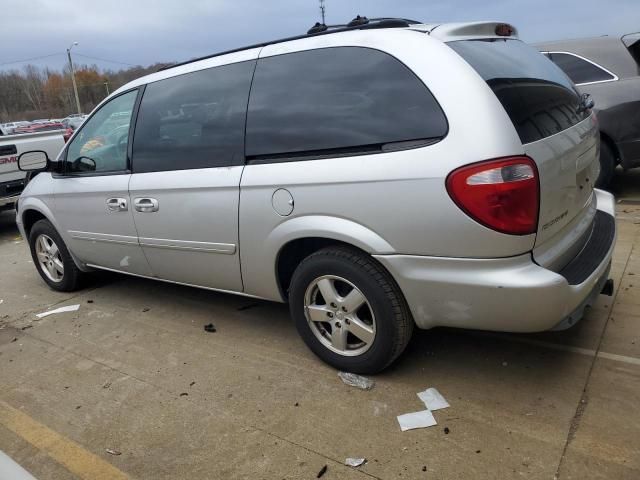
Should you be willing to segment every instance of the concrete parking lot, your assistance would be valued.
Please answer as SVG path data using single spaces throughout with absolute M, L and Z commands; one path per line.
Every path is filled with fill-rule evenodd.
M 406 353 L 390 369 L 375 377 L 376 386 L 367 392 L 344 385 L 333 370 L 314 357 L 298 337 L 284 305 L 111 274 L 97 275 L 85 290 L 71 295 L 53 292 L 38 278 L 24 241 L 19 238 L 12 212 L 0 213 L 0 448 L 39 479 L 149 479 L 314 478 L 326 464 L 324 479 L 378 478 L 473 479 L 519 478 L 536 479 L 640 479 L 640 231 L 640 172 L 617 177 L 618 211 L 618 240 L 612 272 L 616 286 L 615 297 L 601 297 L 582 322 L 569 331 L 531 335 L 494 334 L 446 329 L 417 331 Z M 434 413 L 439 426 L 401 433 L 395 416 L 422 409 L 416 393 L 433 385 L 446 397 L 452 407 Z M 80 304 L 80 310 L 37 319 L 35 315 L 53 306 Z M 356 469 L 344 466 L 345 457 L 366 457 L 368 463 Z M 204 332 L 203 325 L 213 322 L 216 333 Z

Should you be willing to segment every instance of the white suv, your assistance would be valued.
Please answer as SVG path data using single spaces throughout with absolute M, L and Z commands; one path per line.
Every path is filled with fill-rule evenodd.
M 203 58 L 168 68 L 126 84 L 97 107 L 54 162 L 37 152 L 20 157 L 21 168 L 46 170 L 29 183 L 19 202 L 18 222 L 43 280 L 55 290 L 77 289 L 83 272 L 102 269 L 288 303 L 301 337 L 318 356 L 338 368 L 356 372 L 377 372 L 391 363 L 406 347 L 414 326 L 425 329 L 441 326 L 520 332 L 565 328 L 574 323 L 607 283 L 615 237 L 613 196 L 592 187 L 598 173 L 599 137 L 589 98 L 581 97 L 565 74 L 549 60 L 517 39 L 513 26 L 494 23 L 427 25 L 399 19 L 359 19 L 336 30 L 317 25 L 309 34 Z

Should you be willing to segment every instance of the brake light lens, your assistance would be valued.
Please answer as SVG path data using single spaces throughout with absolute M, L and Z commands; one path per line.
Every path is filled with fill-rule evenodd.
M 533 160 L 525 156 L 516 156 L 481 162 L 462 167 L 449 174 L 446 181 L 447 191 L 455 203 L 468 215 L 476 221 L 487 227 L 502 233 L 517 235 L 525 235 L 535 233 L 537 229 L 539 206 L 539 182 L 537 169 Z

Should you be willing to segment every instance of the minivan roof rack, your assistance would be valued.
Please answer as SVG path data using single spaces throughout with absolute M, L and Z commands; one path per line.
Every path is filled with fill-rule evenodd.
M 162 71 L 185 65 L 199 61 L 223 55 L 285 42 L 316 36 L 355 30 L 370 29 L 395 28 L 403 28 L 422 23 L 418 21 L 403 18 L 385 17 L 375 18 L 369 19 L 363 16 L 357 15 L 353 20 L 346 24 L 338 25 L 326 25 L 318 22 L 308 30 L 306 34 L 288 37 L 220 52 L 213 54 L 196 58 L 186 61 L 162 67 L 157 71 Z

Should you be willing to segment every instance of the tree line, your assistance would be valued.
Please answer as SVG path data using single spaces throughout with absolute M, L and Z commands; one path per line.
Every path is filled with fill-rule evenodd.
M 77 111 L 69 67 L 59 71 L 48 68 L 40 68 L 34 65 L 27 65 L 21 70 L 0 71 L 0 123 L 13 121 L 55 118 L 61 118 Z M 154 72 L 167 64 L 155 64 L 148 67 L 137 66 L 119 70 L 101 70 L 96 66 L 74 65 L 75 75 L 82 113 L 88 113 L 111 92 L 135 78 Z

